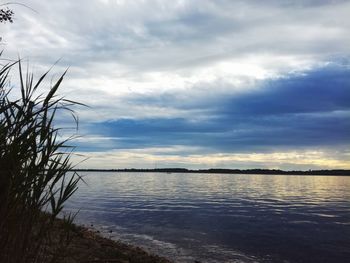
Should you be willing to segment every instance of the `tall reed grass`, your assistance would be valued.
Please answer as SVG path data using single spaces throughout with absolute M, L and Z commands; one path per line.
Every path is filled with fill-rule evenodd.
M 55 126 L 55 118 L 60 111 L 68 111 L 75 114 L 71 107 L 76 103 L 57 96 L 56 93 L 65 75 L 61 75 L 57 82 L 53 84 L 47 94 L 38 94 L 38 88 L 44 84 L 48 71 L 35 82 L 33 75 L 27 72 L 25 74 L 20 61 L 0 66 L 0 262 L 6 263 L 19 262 L 46 262 L 57 261 L 59 255 L 50 248 L 52 240 L 57 239 L 52 231 L 56 217 L 61 213 L 65 203 L 74 193 L 77 189 L 77 184 L 81 179 L 78 174 L 71 172 L 72 165 L 70 160 L 73 148 L 67 144 L 69 139 L 61 140 L 59 135 L 60 129 Z M 9 89 L 10 74 L 18 67 L 20 95 L 18 99 L 11 99 L 15 88 Z M 68 216 L 64 221 L 69 224 L 73 219 Z

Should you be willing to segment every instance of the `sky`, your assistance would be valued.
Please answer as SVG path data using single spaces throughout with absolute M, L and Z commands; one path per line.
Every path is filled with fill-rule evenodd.
M 291 170 L 324 169 L 350 169 L 350 1 L 324 0 L 266 1 L 194 0 L 88 0 L 67 0 L 53 1 L 32 0 L 20 2 L 31 8 L 18 5 L 9 6 L 15 11 L 14 24 L 1 24 L 3 57 L 28 61 L 30 70 L 38 77 L 55 64 L 44 90 L 50 87 L 50 81 L 56 79 L 68 68 L 68 72 L 59 92 L 64 97 L 84 103 L 90 107 L 75 107 L 79 118 L 79 137 L 73 142 L 77 147 L 73 161 L 86 160 L 77 167 L 86 168 L 141 168 L 182 167 L 195 169 L 202 168 L 262 168 Z M 70 126 L 73 120 L 63 113 L 58 120 L 59 125 Z M 66 130 L 65 136 L 73 130 Z

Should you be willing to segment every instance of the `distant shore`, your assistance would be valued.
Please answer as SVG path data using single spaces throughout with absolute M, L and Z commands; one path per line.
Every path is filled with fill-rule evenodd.
M 257 174 L 280 175 L 310 175 L 315 176 L 313 175 L 342 176 L 350 176 L 350 170 L 335 169 L 329 170 L 313 170 L 299 171 L 297 170 L 287 171 L 275 169 L 248 169 L 244 170 L 236 169 L 201 169 L 195 170 L 183 168 L 166 168 L 144 169 L 140 169 L 133 168 L 129 169 L 74 169 L 74 171 L 81 172 L 139 172 L 146 173 L 150 172 L 169 173 L 201 173 L 224 174 Z

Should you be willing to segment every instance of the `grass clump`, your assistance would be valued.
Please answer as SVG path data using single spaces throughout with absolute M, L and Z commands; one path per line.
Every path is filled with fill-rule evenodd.
M 64 77 L 65 73 L 51 87 L 47 94 L 37 94 L 39 86 L 43 85 L 43 80 L 47 77 L 48 71 L 35 82 L 33 75 L 23 71 L 20 61 L 0 66 L 0 261 L 4 263 L 21 262 L 52 262 L 57 261 L 59 255 L 49 247 L 52 240 L 58 238 L 51 236 L 55 218 L 61 213 L 65 203 L 77 189 L 77 185 L 81 178 L 76 173 L 71 172 L 72 166 L 70 160 L 72 148 L 66 144 L 69 140 L 60 139 L 59 133 L 60 129 L 55 127 L 54 122 L 58 112 L 67 110 L 74 114 L 70 107 L 76 103 L 57 96 L 56 93 Z M 18 67 L 18 72 L 20 95 L 18 99 L 12 99 L 14 90 L 9 89 L 9 74 L 14 67 Z M 67 217 L 65 221 L 70 224 L 73 217 Z M 65 236 L 60 244 L 67 241 Z M 60 247 L 57 251 L 61 251 Z

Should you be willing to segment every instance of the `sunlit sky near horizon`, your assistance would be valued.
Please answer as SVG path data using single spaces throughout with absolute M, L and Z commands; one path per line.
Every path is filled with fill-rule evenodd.
M 75 140 L 78 155 L 74 159 L 90 158 L 78 166 L 84 168 L 152 168 L 157 167 L 222 168 L 339 169 L 350 169 L 350 1 L 304 0 L 288 1 L 172 0 L 136 0 L 132 1 L 114 0 L 57 0 L 49 1 L 32 0 L 21 2 L 34 10 L 18 5 L 9 6 L 15 11 L 14 24 L 1 24 L 3 57 L 15 59 L 19 56 L 29 62 L 37 78 L 60 59 L 51 72 L 54 79 L 69 66 L 69 70 L 59 93 L 66 97 L 87 104 L 89 108 L 80 107 L 76 109 L 80 119 L 79 139 Z M 71 121 L 61 115 L 59 122 L 64 125 Z

